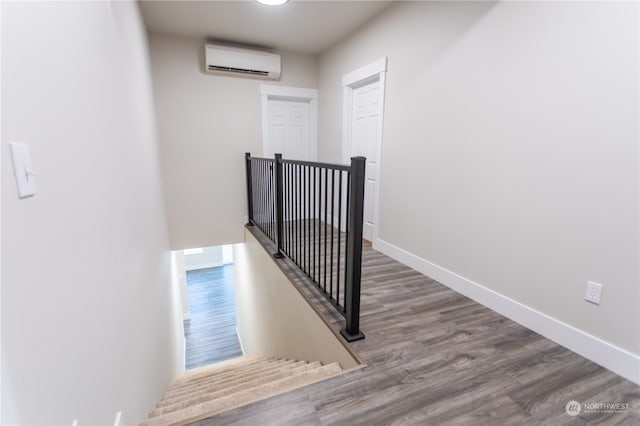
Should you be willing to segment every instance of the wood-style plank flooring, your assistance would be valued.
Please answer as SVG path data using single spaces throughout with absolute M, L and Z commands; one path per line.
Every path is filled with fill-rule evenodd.
M 194 423 L 198 425 L 392 425 L 640 425 L 640 387 L 395 261 L 364 245 L 361 327 L 367 338 L 351 345 L 367 364 L 365 368 L 295 391 L 265 400 Z M 571 417 L 565 413 L 565 405 L 572 400 L 582 403 L 627 403 L 630 408 L 622 413 L 593 412 Z M 301 291 L 320 305 L 320 310 L 336 331 L 343 326 L 343 320 L 323 299 L 303 286 Z M 293 269 L 289 260 L 277 261 L 299 287 L 305 278 Z M 272 244 L 255 233 L 264 244 Z
M 187 284 L 189 300 L 190 319 L 184 322 L 186 343 L 186 368 L 190 369 L 241 356 L 242 354 L 236 332 L 236 314 L 233 269 L 233 265 L 227 265 L 219 267 L 196 270 L 187 272 Z

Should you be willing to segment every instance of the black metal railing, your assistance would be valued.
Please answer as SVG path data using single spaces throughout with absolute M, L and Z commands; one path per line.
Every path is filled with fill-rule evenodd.
M 282 154 L 276 154 L 274 159 L 252 157 L 248 152 L 245 157 L 246 163 L 248 207 L 248 225 L 256 225 L 276 246 L 275 258 L 288 257 L 310 279 L 314 286 L 345 318 L 346 326 L 340 332 L 348 341 L 361 340 L 365 336 L 359 329 L 363 215 L 365 172 L 365 157 L 352 157 L 350 166 L 282 159 Z

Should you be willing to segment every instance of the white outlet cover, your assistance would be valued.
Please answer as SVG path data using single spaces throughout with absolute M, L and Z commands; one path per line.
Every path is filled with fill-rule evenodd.
M 600 303 L 603 285 L 601 284 L 590 281 L 588 281 L 586 288 L 585 300 L 594 304 L 599 305 Z

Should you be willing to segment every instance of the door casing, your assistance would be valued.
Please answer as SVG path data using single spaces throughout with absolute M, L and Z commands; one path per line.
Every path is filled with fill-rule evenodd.
M 352 119 L 353 95 L 354 89 L 370 82 L 379 81 L 380 85 L 379 100 L 379 117 L 380 117 L 375 150 L 377 154 L 378 170 L 377 181 L 375 187 L 375 194 L 373 194 L 373 228 L 372 243 L 374 248 L 376 248 L 378 237 L 379 202 L 380 184 L 381 180 L 382 148 L 384 113 L 385 84 L 387 68 L 387 57 L 383 57 L 375 61 L 343 76 L 343 161 L 348 164 L 352 155 L 352 143 L 351 139 L 352 131 Z

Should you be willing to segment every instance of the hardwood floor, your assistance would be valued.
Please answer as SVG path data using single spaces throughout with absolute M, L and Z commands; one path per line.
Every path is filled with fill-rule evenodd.
M 361 326 L 367 338 L 351 345 L 367 364 L 365 368 L 292 392 L 265 400 L 195 423 L 199 425 L 437 425 L 441 424 L 460 425 L 640 425 L 640 386 L 634 384 L 393 260 L 364 245 Z M 565 413 L 565 405 L 572 400 L 582 403 L 629 403 L 629 408 L 621 413 L 583 412 L 574 418 Z M 299 290 L 319 304 L 319 309 L 336 330 L 343 326 L 343 318 L 329 307 L 325 300 L 304 286 Z M 299 287 L 305 278 L 292 267 L 289 260 L 277 261 Z M 272 244 L 254 232 L 264 244 Z
M 190 319 L 184 322 L 186 343 L 186 368 L 190 369 L 241 356 L 242 354 L 236 332 L 236 321 L 233 273 L 233 265 L 227 265 L 219 267 L 196 270 L 187 272 L 187 285 L 189 297 Z

